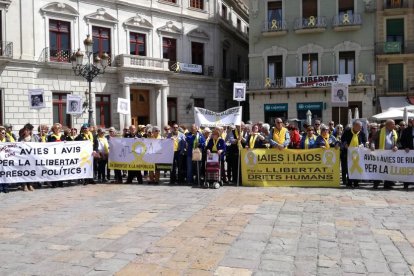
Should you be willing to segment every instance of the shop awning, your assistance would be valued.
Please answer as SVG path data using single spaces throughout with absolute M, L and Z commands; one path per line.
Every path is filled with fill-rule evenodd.
M 407 98 L 408 97 L 381 97 L 379 98 L 382 112 L 384 112 L 389 109 L 392 108 L 403 108 L 411 105 Z

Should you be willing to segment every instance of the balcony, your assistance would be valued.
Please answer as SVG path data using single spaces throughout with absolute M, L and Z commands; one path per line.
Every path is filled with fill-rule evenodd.
M 399 94 L 407 94 L 409 91 L 409 80 L 399 79 L 393 79 L 391 80 L 384 80 L 384 89 L 386 93 Z
M 367 73 L 363 73 L 361 72 L 352 77 L 352 81 L 351 85 L 354 86 L 371 86 L 375 85 L 375 75 L 373 74 Z
M 351 31 L 358 30 L 361 28 L 362 22 L 362 18 L 360 14 L 348 14 L 347 13 L 343 14 L 334 16 L 333 21 L 333 30 L 338 32 L 343 31 Z
M 317 17 L 311 16 L 307 18 L 297 18 L 295 21 L 295 25 L 294 30 L 295 28 L 295 33 L 299 34 L 312 33 L 320 33 L 325 31 L 327 26 L 327 22 L 326 17 Z
M 266 37 L 283 36 L 283 35 L 287 34 L 288 30 L 287 24 L 285 20 L 272 20 L 270 21 L 265 21 L 263 25 L 262 35 Z
M 1 41 L 0 44 L 0 56 L 3 57 L 8 58 L 12 58 L 13 56 L 13 42 Z
M 149 70 L 160 71 L 168 71 L 168 60 L 166 59 L 153 58 L 144 56 L 126 55 L 122 54 L 117 56 L 116 60 L 116 64 L 118 67 L 131 68 L 136 68 Z
M 413 54 L 414 52 L 414 41 L 406 41 L 402 42 L 394 41 L 392 42 L 384 42 L 376 43 L 375 46 L 375 54 L 378 55 L 392 55 L 409 54 Z
M 384 15 L 399 15 L 407 13 L 409 10 L 408 0 L 385 0 L 384 3 Z
M 263 80 L 248 80 L 244 81 L 246 84 L 247 89 L 253 90 L 264 89 L 280 89 L 285 88 L 284 78 L 279 78 L 272 80 L 268 78 L 267 78 Z
M 206 65 L 189 64 L 180 62 L 170 61 L 169 64 L 169 70 L 175 72 L 175 73 L 186 74 L 200 75 L 209 76 L 211 77 L 214 76 L 214 66 Z
M 56 62 L 64 62 L 68 63 L 70 62 L 70 58 L 72 53 L 70 49 L 64 50 L 62 50 L 50 49 L 49 54 L 49 61 Z M 48 47 L 47 49 L 49 49 Z

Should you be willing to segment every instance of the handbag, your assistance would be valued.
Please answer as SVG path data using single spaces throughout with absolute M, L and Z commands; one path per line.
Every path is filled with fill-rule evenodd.
M 200 149 L 198 148 L 194 148 L 192 151 L 192 161 L 201 161 L 202 159 L 202 153 Z

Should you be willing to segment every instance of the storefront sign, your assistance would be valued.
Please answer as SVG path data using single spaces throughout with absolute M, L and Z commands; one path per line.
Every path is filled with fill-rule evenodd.
M 286 150 L 270 149 L 242 149 L 241 154 L 242 183 L 246 186 L 257 186 L 261 187 L 278 186 L 329 187 L 339 187 L 339 177 L 340 173 L 339 164 L 339 150 L 331 149 L 327 150 L 323 149 L 297 150 L 285 149 Z
M 282 103 L 284 104 L 265 104 L 264 107 L 264 111 L 267 112 L 284 112 L 288 111 L 288 104 L 286 103 Z
M 323 102 L 312 102 L 308 103 L 297 103 L 297 109 L 298 111 L 317 110 L 322 110 L 323 108 Z
M 351 84 L 351 75 L 349 74 L 341 74 L 339 75 L 332 75 L 310 76 L 287 77 L 286 78 L 286 88 L 312 87 L 328 87 L 335 83 Z
M 378 150 L 372 151 L 367 148 L 348 148 L 348 170 L 350 179 L 373 180 L 402 181 L 400 182 L 413 182 L 414 168 L 414 151 L 405 152 L 404 150 L 399 150 L 395 152 L 391 150 Z

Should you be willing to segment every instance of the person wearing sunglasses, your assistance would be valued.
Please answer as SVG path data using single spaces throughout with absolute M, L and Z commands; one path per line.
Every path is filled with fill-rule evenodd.
M 287 147 L 290 143 L 290 135 L 288 130 L 284 127 L 283 122 L 281 118 L 276 118 L 275 121 L 275 126 L 271 131 L 268 138 L 271 147 L 277 148 L 281 150 L 287 148 Z
M 320 128 L 321 124 L 320 120 L 315 120 L 314 125 L 314 130 L 316 135 L 320 135 L 321 134 L 321 130 Z

